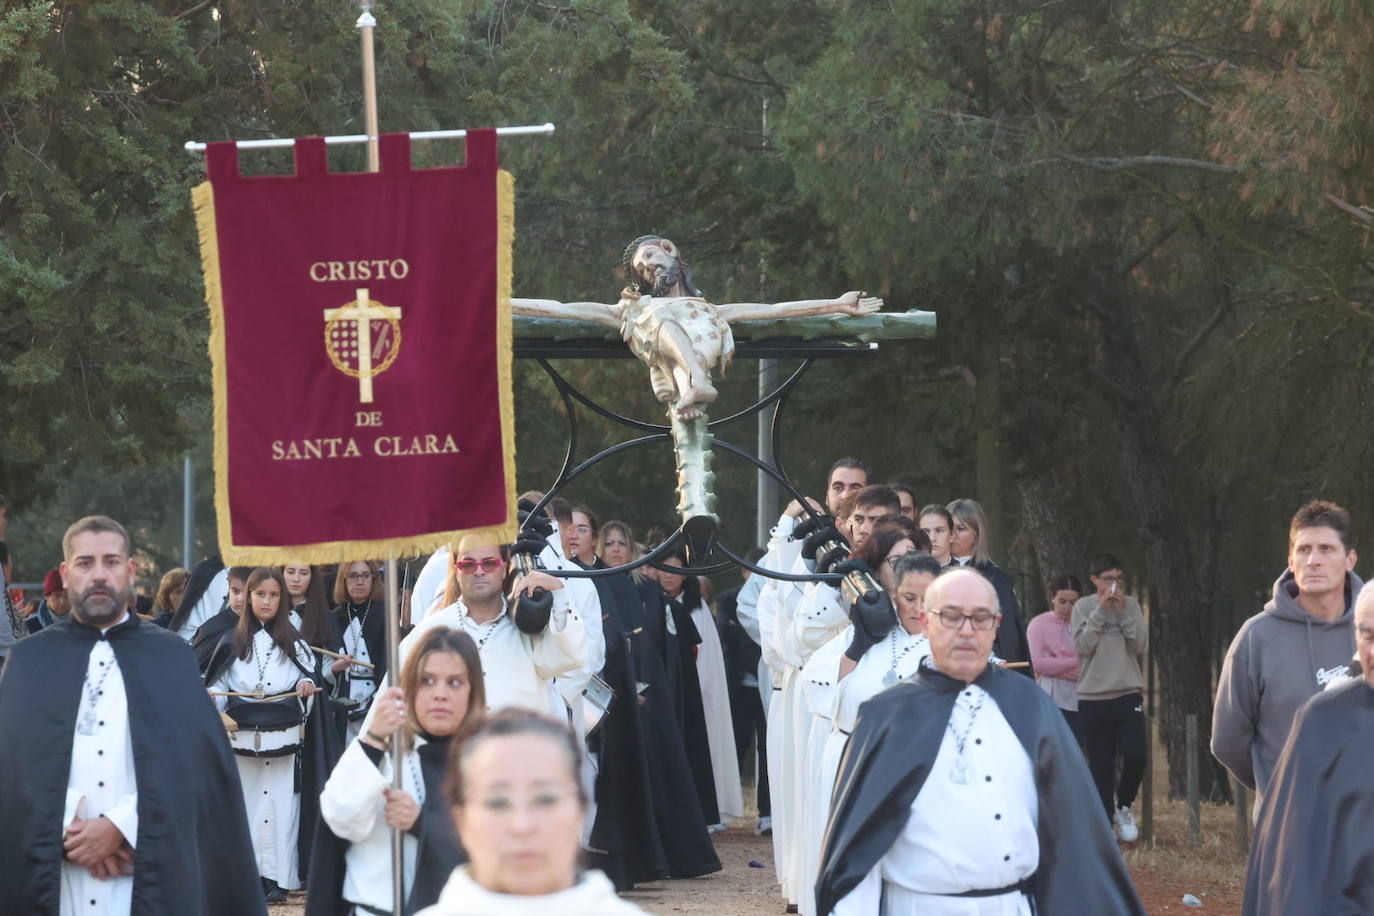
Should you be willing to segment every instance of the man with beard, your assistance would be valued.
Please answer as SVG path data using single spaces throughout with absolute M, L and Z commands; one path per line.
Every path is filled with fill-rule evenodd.
M 1093 796 L 1093 783 L 1072 733 L 1053 702 L 1033 681 L 988 663 L 1000 618 L 994 586 L 972 569 L 946 571 L 929 586 L 921 615 L 931 654 L 914 678 L 890 687 L 862 705 L 836 780 L 816 894 L 818 913 L 953 916 L 965 914 L 1143 914 L 1143 909 L 1106 821 L 1085 800 Z
M 711 369 L 727 367 L 734 352 L 731 322 L 829 314 L 863 315 L 881 310 L 882 300 L 851 291 L 837 299 L 806 300 L 773 304 L 711 304 L 693 282 L 691 269 L 671 240 L 648 234 L 632 241 L 625 251 L 622 263 L 628 282 L 617 304 L 512 298 L 513 313 L 533 316 L 587 320 L 617 328 L 636 356 L 649 365 L 652 388 L 657 399 L 670 404 L 681 421 L 697 419 L 718 394 L 711 381 Z
M 236 770 L 220 720 L 205 693 L 190 649 L 172 633 L 144 622 L 127 610 L 135 576 L 128 535 L 119 522 L 93 515 L 71 525 L 63 539 L 64 561 L 60 569 L 72 606 L 70 623 L 45 629 L 15 648 L 0 685 L 0 837 L 0 907 L 3 913 L 52 914 L 200 913 L 233 916 L 265 912 Z
M 1374 911 L 1374 834 L 1369 827 L 1374 816 L 1374 792 L 1370 792 L 1368 754 L 1374 743 L 1374 585 L 1365 585 L 1359 594 L 1354 617 L 1360 675 L 1315 695 L 1298 711 L 1271 778 L 1266 804 L 1262 807 L 1251 852 L 1243 909 L 1246 916 L 1283 916 L 1287 914 L 1366 914 Z

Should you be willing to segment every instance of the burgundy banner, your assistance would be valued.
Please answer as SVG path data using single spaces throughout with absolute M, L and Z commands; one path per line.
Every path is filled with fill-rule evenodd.
M 508 541 L 514 532 L 513 429 L 510 382 L 510 315 L 511 178 L 498 170 L 494 130 L 470 131 L 464 167 L 411 170 L 409 136 L 387 134 L 380 139 L 381 173 L 329 174 L 322 138 L 298 139 L 294 176 L 242 177 L 233 143 L 211 144 L 207 150 L 208 181 L 195 190 L 212 330 L 216 434 L 216 492 L 222 555 L 226 563 L 327 562 L 430 550 L 469 530 L 488 529 Z

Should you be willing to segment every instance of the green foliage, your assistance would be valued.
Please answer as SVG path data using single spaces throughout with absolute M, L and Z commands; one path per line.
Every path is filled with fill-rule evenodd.
M 1057 520 L 1083 552 L 1108 545 L 1140 565 L 1140 540 L 1116 446 L 1126 420 L 1156 409 L 1184 530 L 1196 540 L 1206 597 L 1230 621 L 1282 564 L 1283 518 L 1308 495 L 1328 494 L 1368 513 L 1367 446 L 1346 428 L 1370 367 L 1368 220 L 1349 212 L 1367 202 L 1371 19 L 1359 4 L 1172 0 L 1152 4 L 829 0 L 563 0 L 387 0 L 376 11 L 383 130 L 555 121 L 554 138 L 505 142 L 502 160 L 517 175 L 517 294 L 613 301 L 624 243 L 647 230 L 675 237 L 712 299 L 770 301 L 868 289 L 898 308 L 935 308 L 942 323 L 937 341 L 886 345 L 877 358 L 817 365 L 788 408 L 781 454 L 795 482 L 814 491 L 831 459 L 854 451 L 931 502 L 979 493 L 1003 469 L 995 547 L 1034 607 L 1042 568 L 1068 561 L 1021 527 L 1016 482 L 1047 479 L 1067 495 Z M 92 502 L 110 478 L 175 504 L 177 456 L 208 438 L 206 326 L 188 193 L 203 171 L 182 141 L 362 131 L 358 44 L 348 3 L 105 1 L 12 3 L 0 21 L 0 482 L 19 518 L 62 515 Z M 568 496 L 643 528 L 673 525 L 672 454 L 653 447 L 578 478 Z M 553 479 L 566 446 L 558 399 L 535 365 L 520 364 L 517 381 L 520 486 L 541 488 Z M 558 369 L 608 407 L 658 423 L 643 365 L 628 361 L 558 364 Z M 753 538 L 753 473 L 724 454 L 715 461 L 727 541 L 740 546 Z M 1102 328 L 1124 322 L 1141 348 L 1148 404 L 1113 383 Z M 717 415 L 746 404 L 755 387 L 752 364 L 739 363 L 727 374 Z M 141 525 L 167 558 L 180 542 L 161 505 Z M 623 435 L 585 412 L 581 456 Z M 289 171 L 288 154 L 245 154 L 249 172 Z M 424 166 L 460 159 L 457 144 L 416 147 Z M 361 168 L 360 149 L 333 149 L 334 169 Z M 975 454 L 979 429 L 995 431 L 992 450 Z M 741 427 L 724 438 L 750 447 L 754 433 Z

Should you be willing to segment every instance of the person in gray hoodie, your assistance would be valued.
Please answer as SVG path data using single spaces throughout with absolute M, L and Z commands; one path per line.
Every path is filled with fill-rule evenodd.
M 1351 516 L 1335 503 L 1318 500 L 1303 506 L 1292 518 L 1289 536 L 1289 567 L 1274 584 L 1272 599 L 1240 628 L 1227 653 L 1220 675 L 1213 718 L 1211 752 L 1240 782 L 1257 792 L 1257 813 L 1298 709 L 1330 681 L 1346 672 L 1354 650 L 1353 603 L 1363 584 L 1353 571 L 1357 558 L 1350 536 Z

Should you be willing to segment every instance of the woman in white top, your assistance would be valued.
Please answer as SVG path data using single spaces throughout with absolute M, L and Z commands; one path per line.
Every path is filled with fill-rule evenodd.
M 616 896 L 611 882 L 599 871 L 578 871 L 581 826 L 588 804 L 579 779 L 579 751 L 574 734 L 559 721 L 526 709 L 509 708 L 487 718 L 463 737 L 453 756 L 446 791 L 458 833 L 472 860 L 454 871 L 436 904 L 420 912 L 419 916 L 502 916 L 506 914 L 547 914 L 551 916 L 633 916 L 644 911 Z
M 241 724 L 231 735 L 259 871 L 269 903 L 285 900 L 285 891 L 299 888 L 298 845 L 300 799 L 295 786 L 296 757 L 303 740 L 308 700 L 316 691 L 315 657 L 288 618 L 286 586 L 279 570 L 260 566 L 249 575 L 247 583 L 248 613 L 242 614 L 236 627 L 223 635 L 207 669 L 206 681 L 211 692 L 245 694 L 239 697 L 215 696 L 217 707 Z M 273 702 L 253 698 L 293 695 Z
M 426 632 L 402 667 L 399 685 L 379 692 L 370 727 L 343 753 L 320 797 L 321 814 L 329 829 L 320 831 L 312 857 L 307 916 L 345 914 L 357 916 L 392 910 L 391 839 L 393 828 L 403 829 L 405 915 L 434 903 L 453 868 L 467 859 L 457 837 L 443 790 L 451 740 L 463 725 L 470 727 L 485 711 L 484 685 L 477 647 L 467 633 L 436 627 Z M 392 789 L 393 756 L 387 752 L 399 733 L 411 739 L 402 765 L 402 789 Z

